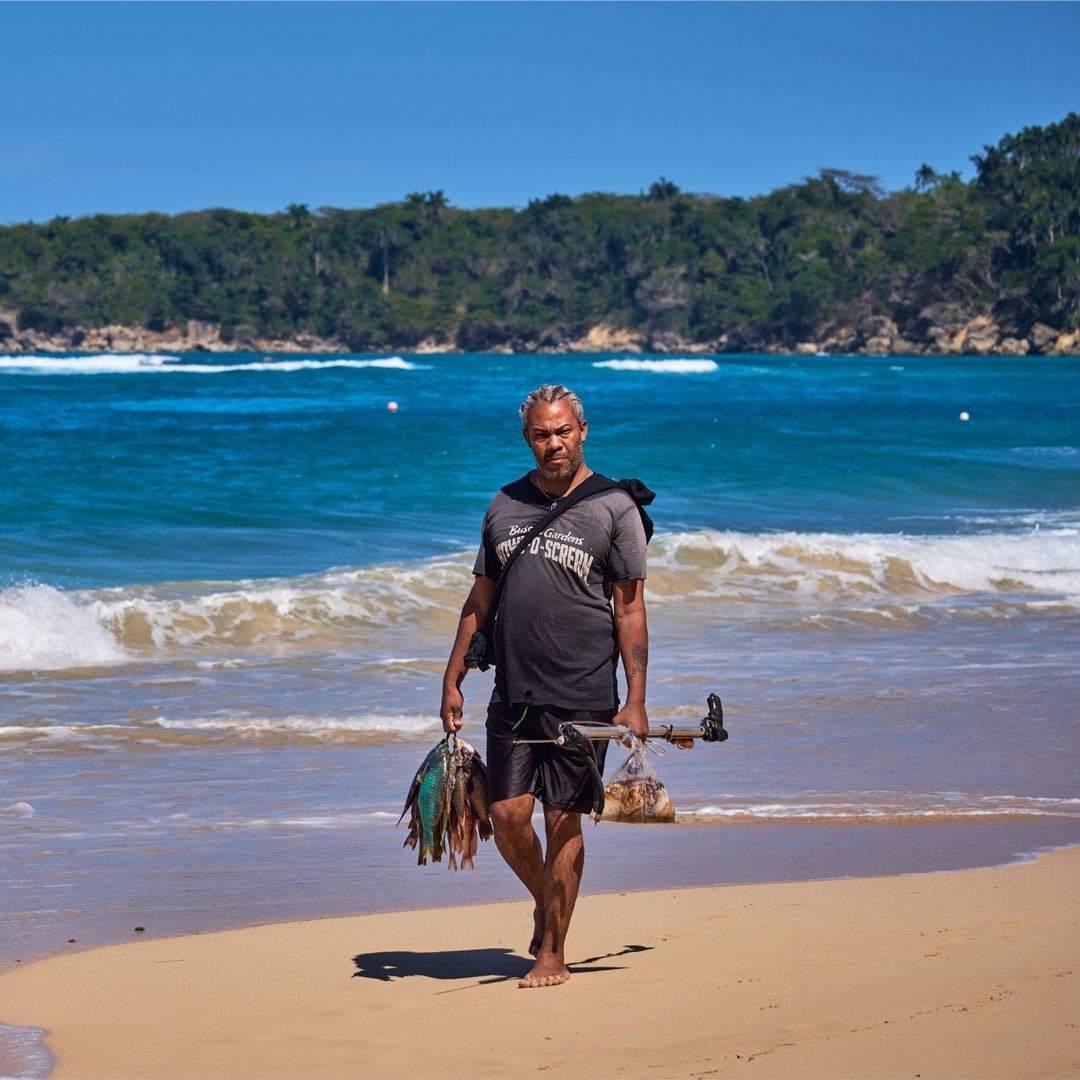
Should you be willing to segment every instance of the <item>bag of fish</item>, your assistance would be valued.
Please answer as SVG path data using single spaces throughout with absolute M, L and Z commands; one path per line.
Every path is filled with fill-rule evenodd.
M 599 820 L 638 823 L 666 823 L 675 821 L 675 810 L 665 787 L 646 757 L 644 742 L 633 737 L 631 753 L 606 786 L 604 808 Z
M 399 822 L 411 810 L 410 831 L 403 844 L 415 850 L 419 844 L 418 865 L 426 865 L 428 857 L 440 863 L 444 849 L 449 853 L 449 869 L 457 870 L 459 856 L 463 867 L 473 868 L 479 838 L 487 841 L 494 831 L 490 819 L 485 768 L 478 752 L 464 740 L 451 735 L 441 741 L 425 757 L 412 781 Z

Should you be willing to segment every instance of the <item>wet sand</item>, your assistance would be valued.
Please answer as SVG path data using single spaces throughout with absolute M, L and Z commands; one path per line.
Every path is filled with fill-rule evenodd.
M 1078 1077 L 1080 1069 L 1080 848 L 1069 848 L 1017 866 L 933 874 L 587 896 L 580 901 L 569 944 L 573 979 L 563 987 L 519 991 L 516 979 L 527 970 L 528 906 L 508 903 L 307 921 L 125 944 L 46 960 L 0 976 L 0 1020 L 48 1029 L 58 1077 L 484 1077 L 541 1073 L 548 1077 L 687 1076 L 852 1077 Z

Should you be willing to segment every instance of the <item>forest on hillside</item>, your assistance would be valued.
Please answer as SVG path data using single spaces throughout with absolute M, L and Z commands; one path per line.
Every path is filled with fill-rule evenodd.
M 1080 116 L 1071 113 L 1059 123 L 1024 129 L 975 155 L 971 182 L 923 165 L 905 190 L 886 193 L 874 177 L 826 167 L 804 181 L 750 199 L 693 194 L 662 178 L 637 197 L 600 193 L 538 197 L 523 208 L 455 209 L 441 191 L 412 194 L 400 202 L 363 209 L 315 208 L 297 204 L 268 216 L 217 208 L 177 215 L 94 216 L 0 227 L 0 335 L 64 335 L 75 344 L 93 327 L 120 325 L 160 332 L 193 320 L 216 325 L 221 341 L 239 349 L 259 340 L 310 335 L 355 351 L 408 349 L 428 340 L 463 350 L 560 348 L 599 325 L 635 332 L 648 347 L 663 350 L 666 343 L 697 343 L 721 351 L 790 348 L 852 329 L 891 326 L 893 336 L 923 347 L 976 317 L 989 317 L 1009 336 L 1025 339 L 1037 325 L 1062 333 L 1080 329 Z

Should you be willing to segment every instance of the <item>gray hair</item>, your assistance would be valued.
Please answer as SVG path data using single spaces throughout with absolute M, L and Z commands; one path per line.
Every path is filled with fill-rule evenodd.
M 529 393 L 518 409 L 523 432 L 527 430 L 528 414 L 535 405 L 542 403 L 552 403 L 562 400 L 568 401 L 572 411 L 579 425 L 584 424 L 584 411 L 581 401 L 575 393 L 565 386 L 560 384 L 546 384 Z

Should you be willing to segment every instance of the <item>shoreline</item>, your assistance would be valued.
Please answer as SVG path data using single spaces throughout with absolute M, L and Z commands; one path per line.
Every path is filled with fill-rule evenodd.
M 567 945 L 575 977 L 565 986 L 522 996 L 513 984 L 530 964 L 524 952 L 529 911 L 526 900 L 316 919 L 112 945 L 49 958 L 0 975 L 0 1024 L 44 1028 L 57 1064 L 51 1076 L 500 1076 L 512 1060 L 519 1071 L 571 1077 L 630 1075 L 760 1075 L 763 1067 L 769 1076 L 1080 1076 L 1080 972 L 1072 958 L 1080 941 L 1080 845 L 992 868 L 753 885 L 725 885 L 582 896 Z M 449 993 L 462 993 L 472 1034 L 451 1044 L 423 1041 L 418 1058 L 401 1053 Z
M 954 873 L 1019 866 L 1056 851 L 1080 848 L 1080 833 L 1075 819 L 1041 817 L 1007 820 L 993 819 L 825 824 L 801 821 L 734 826 L 687 819 L 684 815 L 677 825 L 658 830 L 608 824 L 591 835 L 586 886 L 594 897 L 680 889 L 748 887 Z M 419 874 L 410 858 L 402 859 L 396 828 L 385 843 L 355 851 L 356 861 L 367 864 L 397 895 L 397 906 L 386 905 L 386 888 L 356 892 L 335 888 L 329 902 L 315 905 L 294 895 L 271 908 L 222 904 L 221 893 L 214 908 L 192 907 L 174 910 L 149 900 L 105 913 L 73 912 L 65 919 L 53 919 L 53 934 L 31 936 L 22 949 L 7 947 L 0 956 L 0 976 L 48 960 L 137 942 L 241 931 L 264 926 L 342 918 L 402 914 L 432 909 L 439 894 L 449 895 L 451 906 L 517 902 L 521 887 L 488 844 L 481 867 L 466 875 L 444 875 L 442 864 Z M 638 873 L 625 870 L 626 858 L 653 868 L 661 859 L 663 884 L 641 885 Z M 823 858 L 820 845 L 829 836 L 847 850 Z

